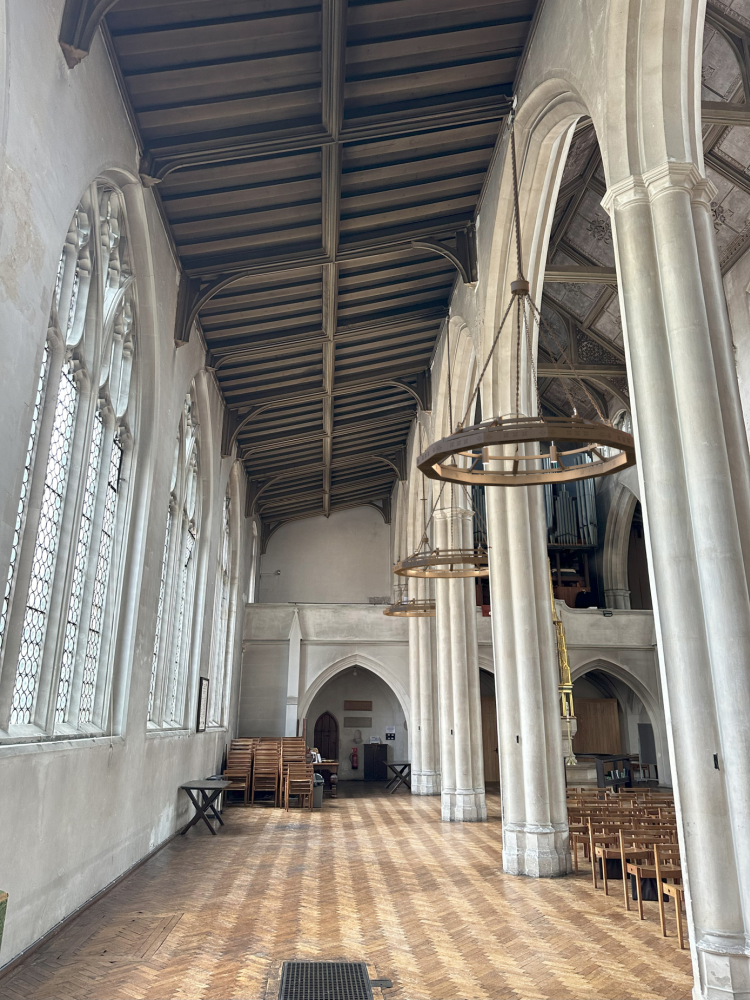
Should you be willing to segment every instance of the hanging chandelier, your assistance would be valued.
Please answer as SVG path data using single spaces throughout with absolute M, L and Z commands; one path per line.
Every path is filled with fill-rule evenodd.
M 632 435 L 606 424 L 576 416 L 569 418 L 512 416 L 489 420 L 458 430 L 430 446 L 418 457 L 417 466 L 424 475 L 433 479 L 468 485 L 515 486 L 568 482 L 611 474 L 635 464 L 635 451 Z M 540 449 L 547 444 L 546 452 Z
M 450 533 L 449 546 L 442 548 L 430 548 L 428 529 L 443 495 L 444 482 L 433 504 L 429 517 L 427 515 L 424 476 L 422 482 L 423 497 L 424 525 L 422 538 L 414 553 L 400 560 L 392 569 L 397 576 L 423 579 L 434 578 L 476 578 L 489 576 L 487 534 L 486 525 L 483 518 L 473 502 L 470 493 L 463 487 L 469 507 L 457 508 L 455 502 L 455 485 L 450 485 Z M 456 546 L 454 538 L 453 511 L 459 509 L 465 511 L 471 510 L 475 525 L 479 521 L 479 537 L 472 548 Z M 447 377 L 449 422 L 452 426 L 452 399 L 450 327 L 446 331 Z M 422 429 L 420 424 L 420 447 Z
M 456 578 L 485 577 L 489 575 L 488 557 L 487 550 L 479 546 L 473 549 L 437 549 L 418 552 L 399 561 L 393 568 L 393 572 L 400 576 L 416 578 Z
M 395 617 L 420 618 L 435 617 L 436 613 L 436 606 L 435 601 L 430 599 L 424 600 L 411 599 L 411 600 L 401 597 L 394 603 L 388 606 L 383 612 L 384 616 Z
M 636 460 L 633 436 L 624 431 L 613 428 L 567 355 L 564 348 L 530 296 L 529 285 L 523 273 L 513 112 L 510 117 L 510 132 L 514 205 L 514 225 L 517 256 L 517 279 L 511 283 L 511 297 L 473 391 L 463 418 L 452 433 L 430 445 L 417 459 L 417 467 L 428 478 L 454 484 L 496 486 L 520 486 L 561 483 L 608 475 L 634 465 Z M 512 313 L 511 326 L 515 323 L 516 396 L 514 413 L 468 425 L 468 417 L 505 326 Z M 572 412 L 571 416 L 543 417 L 533 353 L 533 328 L 543 337 Z M 524 344 L 533 379 L 538 416 L 523 414 L 521 406 L 521 358 Z M 598 421 L 578 416 L 576 405 L 567 384 L 567 375 L 573 376 L 597 414 Z M 565 374 L 560 369 L 558 359 L 566 363 Z

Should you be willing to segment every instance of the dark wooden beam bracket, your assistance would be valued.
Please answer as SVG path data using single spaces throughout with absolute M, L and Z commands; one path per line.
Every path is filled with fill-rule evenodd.
M 445 239 L 431 239 L 421 238 L 412 240 L 411 245 L 416 248 L 431 250 L 448 259 L 456 268 L 464 284 L 473 284 L 478 280 L 476 242 L 476 231 L 473 223 L 463 228 L 456 230 L 453 237 L 455 245 L 451 246 Z

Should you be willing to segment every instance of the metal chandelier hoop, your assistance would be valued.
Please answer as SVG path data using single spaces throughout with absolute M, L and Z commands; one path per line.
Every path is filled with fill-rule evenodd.
M 498 486 L 520 486 L 562 483 L 612 474 L 636 463 L 633 435 L 612 427 L 552 330 L 531 298 L 529 284 L 523 273 L 514 120 L 513 111 L 510 117 L 510 134 L 514 211 L 514 226 L 517 257 L 517 278 L 510 285 L 511 296 L 463 417 L 453 432 L 429 446 L 417 459 L 417 467 L 428 478 L 452 484 Z M 515 318 L 516 404 L 514 413 L 465 426 L 506 323 L 511 315 Z M 572 417 L 543 417 L 534 357 L 532 331 L 534 327 L 558 348 L 548 351 L 562 384 L 572 411 Z M 523 414 L 521 407 L 521 355 L 525 342 L 536 395 L 538 416 Z M 558 359 L 563 360 L 598 415 L 599 421 L 579 417 L 573 397 L 559 368 Z
M 442 486 L 427 518 L 425 509 L 424 531 L 421 540 L 414 553 L 398 561 L 392 569 L 396 576 L 426 579 L 480 578 L 489 576 L 486 526 L 475 506 L 468 491 L 464 488 L 469 504 L 472 515 L 481 521 L 482 530 L 480 543 L 468 548 L 454 546 L 452 520 L 449 547 L 430 549 L 428 527 L 434 516 L 443 492 Z M 449 326 L 446 331 L 446 342 L 449 424 L 452 427 L 452 394 L 450 332 Z M 455 487 L 451 483 L 451 511 L 454 505 Z
M 510 416 L 486 421 L 457 431 L 428 447 L 417 460 L 418 469 L 428 478 L 467 485 L 512 486 L 571 482 L 614 473 L 636 463 L 633 436 L 609 425 L 578 417 L 571 418 Z M 534 447 L 547 442 L 550 446 L 547 452 L 535 452 Z M 548 467 L 540 467 L 540 460 L 547 460 Z M 457 463 L 458 458 L 463 459 L 463 465 Z
M 418 599 L 405 600 L 401 599 L 393 604 L 388 606 L 383 612 L 384 616 L 395 617 L 422 618 L 431 617 L 435 617 L 436 613 L 436 605 L 434 600 L 416 600 Z
M 485 548 L 478 547 L 474 549 L 448 549 L 419 552 L 401 560 L 394 566 L 393 571 L 396 575 L 415 578 L 458 578 L 485 577 L 489 576 L 488 554 Z

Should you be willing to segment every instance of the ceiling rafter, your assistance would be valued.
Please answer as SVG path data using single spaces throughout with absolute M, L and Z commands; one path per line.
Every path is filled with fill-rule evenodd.
M 291 517 L 330 513 L 358 503 L 376 506 L 386 521 L 403 447 L 416 410 L 431 408 L 429 364 L 456 280 L 471 282 L 476 276 L 473 222 L 538 0 L 514 0 L 507 10 L 469 0 L 453 0 L 437 13 L 427 4 L 410 0 L 408 44 L 398 43 L 404 31 L 403 11 L 378 0 L 326 0 L 293 8 L 280 0 L 266 0 L 251 12 L 231 0 L 193 0 L 186 6 L 169 0 L 117 4 L 106 18 L 111 53 L 140 143 L 142 182 L 153 187 L 182 267 L 174 341 L 184 345 L 194 325 L 206 342 L 207 360 L 226 403 L 221 453 L 237 452 L 251 478 L 274 481 L 254 503 L 272 527 Z M 293 57 L 289 55 L 292 37 L 300 41 Z

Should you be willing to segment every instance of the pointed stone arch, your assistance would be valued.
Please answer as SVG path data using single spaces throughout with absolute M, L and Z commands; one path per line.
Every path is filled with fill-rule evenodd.
M 346 656 L 332 663 L 315 677 L 300 699 L 298 710 L 298 718 L 305 718 L 315 697 L 327 683 L 340 673 L 353 667 L 361 667 L 372 672 L 394 692 L 401 706 L 405 719 L 410 719 L 410 696 L 396 674 L 389 667 L 372 657 L 365 654 L 358 653 Z

